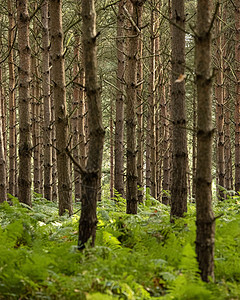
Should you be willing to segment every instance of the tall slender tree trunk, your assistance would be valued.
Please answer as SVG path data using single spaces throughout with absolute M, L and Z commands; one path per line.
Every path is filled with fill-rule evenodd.
M 40 115 L 41 105 L 40 98 L 40 94 L 39 71 L 39 65 L 37 57 L 38 57 L 38 48 L 36 43 L 33 48 L 31 60 L 31 70 L 32 74 L 31 87 L 32 108 L 31 113 L 32 140 L 33 144 L 33 187 L 35 192 L 39 193 L 41 192 L 40 188 L 41 182 L 41 146 Z M 36 37 L 38 34 L 38 29 L 34 22 L 33 30 Z
M 225 78 L 224 79 L 223 95 L 225 108 L 224 117 L 224 125 L 225 141 L 224 145 L 225 177 L 225 187 L 228 191 L 233 189 L 232 163 L 232 150 L 231 127 L 231 105 L 230 82 L 229 78 L 231 78 L 231 60 L 232 54 L 230 42 L 231 38 L 230 33 L 230 28 L 224 31 L 223 40 L 224 49 L 223 50 L 223 70 Z M 229 4 L 226 2 L 223 8 L 223 23 L 227 23 L 229 16 L 230 18 Z
M 148 101 L 149 109 L 149 120 L 150 124 L 149 128 L 150 144 L 150 186 L 151 196 L 155 198 L 156 198 L 156 135 L 155 124 L 156 126 L 155 115 L 156 96 L 155 89 L 155 34 L 154 30 L 155 22 L 155 12 L 153 8 L 151 11 L 151 20 L 150 25 L 151 23 L 150 35 L 151 33 L 150 40 L 150 61 L 149 68 L 150 66 L 149 88 L 149 97 Z
M 225 186 L 225 172 L 224 149 L 224 106 L 223 83 L 223 53 L 222 46 L 221 23 L 221 13 L 216 22 L 216 34 L 217 38 L 216 43 L 216 61 L 218 69 L 216 79 L 216 86 L 215 90 L 216 100 L 216 114 L 217 138 L 218 136 L 217 143 L 217 183 L 219 187 L 217 190 L 218 198 L 223 200 L 224 196 L 223 190 L 220 188 Z
M 71 120 L 71 129 L 73 148 L 73 155 L 75 159 L 75 160 L 79 161 L 80 160 L 79 141 L 79 122 L 80 118 L 79 113 L 80 89 L 80 85 L 79 87 L 80 82 L 79 69 L 78 64 L 79 66 L 80 39 L 78 33 L 75 33 L 75 40 L 74 57 L 75 57 L 73 69 L 74 82 L 73 89 L 73 93 L 72 110 L 73 112 Z M 75 190 L 74 188 L 75 196 L 75 201 L 79 201 L 81 198 L 81 176 L 78 171 L 76 167 L 74 165 L 74 184 Z
M 86 168 L 82 167 L 80 169 L 82 173 L 82 207 L 79 228 L 79 238 L 78 243 L 79 249 L 84 248 L 87 241 L 92 237 L 92 245 L 94 245 L 95 239 L 97 220 L 96 210 L 98 197 L 98 193 L 100 189 L 99 183 L 101 178 L 101 170 L 103 149 L 104 137 L 104 131 L 102 123 L 102 117 L 100 91 L 100 87 L 98 83 L 97 74 L 97 51 L 96 42 L 97 38 L 96 25 L 96 16 L 94 0 L 82 0 L 82 16 L 83 20 L 82 31 L 83 55 L 84 65 L 85 65 L 86 91 L 88 103 L 89 137 L 90 137 L 89 143 L 88 156 Z
M 85 93 L 83 88 L 81 87 L 85 86 L 85 73 L 83 63 L 83 57 L 82 48 L 80 51 L 80 58 L 81 66 L 79 72 L 80 72 L 79 76 L 80 82 L 79 101 L 79 146 L 80 164 L 83 166 L 87 165 L 86 164 L 86 137 L 84 127 L 86 117 L 85 116 Z M 82 192 L 82 187 L 81 189 L 81 194 Z M 81 178 L 81 182 L 82 184 L 82 180 Z
M 207 281 L 209 280 L 209 276 L 214 277 L 214 246 L 215 224 L 215 220 L 212 208 L 212 176 L 211 172 L 212 162 L 212 139 L 214 131 L 212 125 L 212 85 L 211 62 L 211 41 L 212 1 L 206 0 L 199 0 L 197 10 L 197 27 L 196 46 L 196 55 L 195 59 L 196 63 L 196 75 L 197 89 L 198 111 L 197 138 L 197 159 L 196 182 L 196 202 L 197 218 L 196 222 L 197 226 L 196 247 L 197 259 L 198 259 L 202 280 Z
M 50 45 L 49 37 L 49 33 L 48 10 L 48 0 L 45 0 L 42 6 L 42 39 L 42 75 L 43 73 L 42 80 L 43 95 L 44 117 L 43 133 L 44 155 L 44 197 L 50 201 L 52 200 L 52 165 L 51 132 L 52 134 L 51 125 L 51 110 L 50 87 L 50 80 L 49 57 L 49 43 Z
M 138 202 L 141 203 L 143 202 L 144 190 L 143 174 L 144 168 L 143 154 L 144 150 L 144 134 L 143 111 L 143 98 L 142 94 L 143 88 L 143 57 L 142 59 L 143 53 L 143 39 L 142 32 L 140 32 L 139 41 L 138 61 L 137 80 L 138 84 L 137 89 L 137 107 L 136 111 L 137 115 L 137 175 L 138 197 Z M 139 28 L 142 28 L 142 15 L 141 13 L 138 17 L 138 22 Z
M 30 69 L 31 53 L 29 41 L 29 23 L 30 21 L 28 11 L 28 1 L 26 0 L 21 1 L 17 0 L 18 43 L 19 49 L 19 134 L 19 176 L 18 180 L 19 188 L 19 201 L 24 203 L 30 206 L 32 205 L 31 196 L 31 160 L 32 146 L 31 141 L 30 118 L 30 80 L 31 82 L 30 74 L 31 70 Z
M 7 200 L 7 185 L 6 178 L 7 180 L 6 171 L 6 157 L 4 144 L 3 125 L 3 119 L 2 117 L 4 113 L 4 109 L 3 105 L 4 101 L 3 102 L 4 94 L 3 96 L 2 77 L 2 68 L 0 64 L 0 175 L 0 203 L 1 203 Z M 0 32 L 0 44 L 2 47 L 2 32 Z M 0 22 L 2 21 L 0 16 Z M 0 59 L 2 58 L 0 53 Z
M 16 195 L 16 184 L 17 184 L 15 179 L 16 175 L 16 136 L 16 115 L 15 82 L 14 59 L 14 52 L 13 47 L 15 30 L 14 29 L 15 24 L 14 19 L 14 15 L 12 1 L 8 0 L 8 18 L 9 22 L 8 35 L 8 43 L 9 53 L 8 57 L 9 79 L 9 181 L 8 179 L 9 185 L 9 193 L 14 196 Z
M 240 79 L 239 81 L 240 75 L 240 5 L 239 1 L 235 0 L 235 34 L 236 38 L 235 45 L 235 62 L 236 76 L 237 80 L 235 84 L 236 93 L 235 106 L 235 191 L 238 192 L 240 191 Z
M 53 93 L 54 97 L 55 119 L 56 137 L 57 159 L 58 192 L 59 200 L 59 215 L 63 215 L 67 209 L 70 215 L 72 213 L 72 203 L 70 169 L 70 161 L 68 155 L 67 157 L 66 149 L 68 145 L 68 121 L 66 103 L 65 71 L 64 66 L 63 31 L 62 26 L 62 0 L 50 0 L 49 3 L 50 23 L 51 45 L 52 71 Z
M 127 203 L 127 208 L 126 212 L 129 214 L 136 214 L 137 212 L 138 201 L 137 188 L 137 171 L 136 148 L 136 114 L 137 92 L 137 72 L 138 62 L 139 42 L 139 38 L 141 29 L 138 22 L 142 13 L 142 8 L 144 1 L 135 0 L 131 0 L 132 6 L 132 12 L 131 17 L 130 28 L 128 32 L 128 52 L 126 72 L 126 116 L 127 142 L 127 191 L 126 195 Z
M 110 119 L 109 123 L 110 131 L 110 198 L 111 200 L 114 196 L 114 148 L 113 131 L 113 102 L 111 98 L 110 103 Z
M 193 126 L 192 145 L 192 195 L 193 201 L 195 201 L 196 191 L 196 172 L 197 154 L 197 150 L 196 146 L 197 146 L 196 142 L 197 138 L 197 110 L 196 95 L 196 91 L 194 87 L 193 100 Z
M 171 90 L 171 107 L 173 126 L 172 148 L 173 158 L 172 162 L 173 166 L 171 189 L 171 217 L 183 217 L 185 212 L 187 211 L 187 146 L 186 127 L 185 96 L 185 83 L 184 79 L 185 67 L 185 23 L 184 0 L 172 0 L 172 20 L 176 25 L 172 25 L 171 32 L 172 30 L 172 54 L 171 59 L 172 67 Z
M 114 149 L 115 153 L 114 158 L 115 156 L 114 165 L 114 180 L 115 186 L 114 184 L 115 189 L 118 193 L 124 197 L 124 151 L 124 82 L 125 62 L 125 58 L 124 53 L 125 49 L 124 44 L 124 20 L 125 20 L 123 8 L 124 0 L 121 0 L 118 4 L 117 27 L 117 37 L 116 41 L 117 51 L 117 79 L 116 110 L 115 133 L 115 145 Z
M 169 116 L 168 107 L 166 94 L 165 87 L 162 83 L 161 107 L 162 125 L 162 134 L 163 138 L 162 145 L 162 158 L 163 156 L 162 163 L 163 174 L 162 187 L 163 191 L 162 198 L 162 203 L 166 205 L 169 205 L 170 203 L 168 194 L 170 189 L 170 145 L 169 120 L 168 122 Z

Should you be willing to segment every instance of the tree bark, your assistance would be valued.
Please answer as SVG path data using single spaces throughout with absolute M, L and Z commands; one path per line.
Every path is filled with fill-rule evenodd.
M 14 19 L 14 15 L 12 1 L 8 0 L 8 18 L 9 22 L 8 35 L 8 43 L 9 53 L 8 58 L 9 80 L 9 182 L 9 193 L 14 196 L 16 195 L 16 179 L 15 181 L 16 175 L 16 136 L 16 110 L 15 87 L 15 82 L 14 59 L 14 52 L 13 47 L 15 30 L 14 29 L 15 24 Z
M 70 161 L 67 155 L 66 150 L 68 143 L 69 134 L 68 129 L 68 121 L 66 103 L 65 71 L 64 66 L 63 34 L 62 25 L 62 1 L 54 0 L 49 1 L 50 24 L 51 46 L 52 70 L 53 93 L 54 97 L 55 120 L 56 136 L 57 160 L 58 191 L 59 201 L 59 215 L 63 215 L 67 209 L 70 215 L 72 214 L 72 201 L 70 171 Z
M 19 201 L 24 203 L 30 206 L 32 205 L 31 196 L 31 162 L 32 146 L 31 141 L 30 118 L 30 80 L 31 82 L 30 73 L 30 67 L 31 53 L 29 41 L 29 23 L 30 21 L 28 11 L 28 1 L 26 0 L 21 1 L 17 0 L 18 43 L 19 49 L 19 134 L 19 176 L 18 180 L 19 188 Z
M 127 140 L 127 194 L 126 192 L 127 207 L 126 212 L 129 214 L 136 214 L 137 212 L 138 201 L 137 184 L 137 171 L 136 148 L 136 114 L 137 92 L 137 70 L 138 62 L 139 42 L 139 38 L 141 29 L 138 22 L 142 13 L 142 8 L 144 1 L 135 0 L 131 0 L 132 6 L 132 12 L 131 17 L 130 28 L 128 32 L 128 52 L 126 72 L 126 118 Z
M 124 0 L 121 0 L 118 4 L 117 27 L 117 37 L 116 41 L 117 53 L 117 79 L 116 110 L 115 137 L 115 145 L 114 152 L 115 156 L 114 163 L 114 181 L 115 185 L 114 185 L 116 192 L 120 194 L 123 198 L 125 196 L 124 189 L 124 82 L 125 62 L 125 58 L 124 53 L 125 49 L 124 44 L 124 14 L 123 10 Z
M 235 34 L 236 38 L 235 47 L 235 66 L 236 70 L 235 71 L 237 80 L 235 86 L 236 93 L 235 106 L 235 191 L 238 192 L 240 191 L 240 79 L 239 81 L 240 75 L 240 5 L 239 1 L 235 0 Z
M 212 208 L 212 176 L 211 172 L 212 162 L 212 139 L 214 131 L 212 125 L 212 85 L 211 62 L 211 41 L 212 1 L 206 0 L 199 0 L 197 10 L 197 24 L 196 47 L 196 55 L 195 59 L 196 63 L 196 75 L 197 91 L 198 113 L 197 136 L 197 159 L 196 182 L 196 202 L 197 218 L 196 223 L 197 227 L 196 246 L 196 252 L 202 279 L 204 281 L 209 281 L 209 276 L 213 278 L 214 276 L 214 246 L 215 224 L 215 220 Z
M 154 7 L 151 11 L 150 34 L 151 34 L 150 39 L 150 56 L 149 67 L 150 71 L 149 82 L 149 95 L 148 99 L 149 117 L 150 126 L 149 127 L 150 147 L 150 193 L 153 198 L 156 198 L 156 127 L 155 129 L 156 121 L 155 112 L 156 106 L 155 108 L 156 103 L 155 82 L 155 32 L 154 28 L 155 24 L 155 14 Z
M 215 90 L 216 100 L 216 109 L 217 143 L 217 183 L 219 187 L 217 189 L 217 195 L 220 200 L 224 199 L 224 194 L 221 188 L 225 186 L 225 172 L 224 149 L 224 106 L 223 83 L 223 52 L 222 45 L 221 26 L 221 22 L 220 18 L 222 17 L 220 14 L 216 21 L 216 34 L 217 38 L 216 43 L 216 61 L 217 67 L 216 86 Z
M 87 168 L 81 167 L 82 177 L 82 207 L 79 225 L 79 236 L 78 243 L 79 249 L 84 248 L 87 241 L 92 237 L 92 246 L 94 246 L 96 230 L 97 220 L 96 210 L 98 197 L 98 193 L 100 189 L 99 183 L 101 178 L 101 170 L 103 149 L 104 135 L 105 134 L 102 123 L 102 117 L 100 91 L 100 87 L 97 78 L 97 51 L 96 42 L 97 38 L 96 25 L 96 16 L 94 0 L 82 0 L 82 17 L 83 21 L 82 28 L 83 58 L 85 69 L 85 83 L 88 106 L 89 134 L 90 139 L 89 142 L 88 157 L 86 167 Z
M 6 157 L 4 144 L 3 127 L 3 119 L 4 109 L 3 105 L 4 101 L 3 102 L 4 94 L 3 96 L 2 77 L 2 68 L 0 64 L 0 203 L 1 203 L 7 200 L 7 185 L 6 178 L 7 180 L 6 173 Z M 0 45 L 2 45 L 2 32 L 0 32 Z M 2 21 L 1 18 L 0 16 L 0 21 Z M 1 54 L 0 57 L 1 59 Z
M 52 201 L 52 158 L 51 139 L 52 135 L 51 118 L 51 110 L 50 87 L 50 80 L 49 57 L 49 43 L 50 45 L 49 37 L 49 33 L 48 10 L 48 0 L 45 0 L 42 6 L 42 49 L 42 82 L 43 94 L 44 116 L 43 138 L 44 148 L 44 197 L 50 201 Z
M 75 159 L 75 160 L 79 161 L 80 159 L 79 142 L 79 125 L 80 117 L 79 113 L 80 91 L 80 79 L 79 66 L 78 68 L 79 63 L 80 39 L 79 35 L 76 32 L 75 35 L 74 59 L 73 74 L 74 78 L 73 92 L 72 109 L 73 113 L 71 119 L 71 131 L 72 137 L 73 151 L 73 155 Z M 81 176 L 76 167 L 74 165 L 74 184 L 75 190 L 74 188 L 75 196 L 75 201 L 80 201 L 81 197 Z
M 184 78 L 185 68 L 185 23 L 184 0 L 172 0 L 172 20 L 176 25 L 172 25 L 171 29 L 172 33 L 172 53 L 171 60 L 172 66 L 171 89 L 171 108 L 173 125 L 172 150 L 172 156 L 173 154 L 172 162 L 173 166 L 171 188 L 171 218 L 176 217 L 183 217 L 185 212 L 187 211 L 187 160 L 188 156 L 187 149 L 186 124 L 185 99 L 185 82 Z

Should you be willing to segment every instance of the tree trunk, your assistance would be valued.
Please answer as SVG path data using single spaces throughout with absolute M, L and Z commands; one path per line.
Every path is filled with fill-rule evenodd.
M 116 41 L 117 53 L 117 80 L 116 109 L 115 137 L 115 147 L 114 149 L 115 153 L 114 172 L 114 176 L 115 190 L 123 197 L 125 196 L 124 191 L 124 74 L 125 70 L 124 43 L 124 15 L 123 10 L 124 0 L 121 0 L 118 4 L 117 27 L 117 37 Z
M 32 205 L 31 196 L 31 158 L 32 148 L 31 141 L 30 118 L 30 80 L 31 82 L 30 73 L 30 65 L 31 53 L 29 41 L 29 23 L 30 21 L 28 11 L 28 0 L 22 0 L 24 1 L 17 0 L 17 11 L 18 33 L 19 59 L 19 133 L 20 131 L 19 140 L 19 176 L 18 180 L 19 186 L 19 201 L 24 203 L 30 206 Z
M 113 102 L 111 98 L 110 103 L 110 119 L 109 123 L 110 131 L 110 199 L 113 199 L 114 195 L 114 149 L 113 132 Z
M 40 88 L 39 77 L 38 54 L 38 48 L 36 44 L 32 47 L 31 68 L 32 75 L 31 86 L 31 94 L 32 102 L 31 121 L 32 132 L 33 152 L 33 188 L 36 193 L 40 193 L 41 192 L 40 188 L 41 182 L 41 148 L 40 117 Z M 38 29 L 35 22 L 33 27 L 34 35 L 36 37 L 38 36 Z M 36 3 L 34 3 L 34 7 L 36 10 Z
M 8 0 L 8 18 L 9 22 L 8 35 L 8 45 L 9 53 L 8 57 L 9 79 L 9 193 L 14 196 L 16 195 L 16 169 L 17 171 L 16 164 L 16 110 L 15 87 L 15 82 L 14 59 L 14 49 L 13 51 L 14 35 L 15 32 L 14 27 L 15 25 L 12 1 Z
M 172 20 L 176 25 L 172 25 L 171 29 L 172 31 L 172 54 L 171 59 L 172 67 L 171 90 L 171 106 L 173 126 L 172 149 L 173 160 L 172 161 L 173 166 L 171 188 L 171 218 L 176 217 L 183 217 L 185 212 L 187 211 L 187 146 L 186 127 L 185 96 L 185 83 L 184 79 L 185 65 L 185 32 L 184 34 L 185 25 L 184 0 L 172 0 Z
M 238 192 L 240 191 L 240 79 L 239 81 L 240 75 L 240 2 L 236 0 L 235 3 L 235 26 L 236 34 L 235 32 L 236 37 L 235 48 L 235 66 L 236 78 L 237 80 L 235 84 L 236 95 L 235 104 L 235 191 Z
M 143 94 L 142 96 L 143 88 L 143 57 L 142 59 L 143 51 L 143 37 L 141 32 L 140 31 L 139 44 L 138 59 L 137 82 L 139 83 L 137 89 L 137 108 L 136 112 L 137 116 L 137 175 L 138 197 L 138 201 L 139 203 L 143 203 L 144 187 L 143 177 L 144 163 L 143 159 L 144 145 L 144 135 L 143 112 Z M 138 24 L 141 29 L 142 27 L 142 15 L 141 13 L 138 17 Z
M 216 98 L 216 116 L 217 138 L 218 136 L 217 143 L 217 183 L 219 187 L 217 190 L 217 194 L 219 199 L 224 199 L 224 194 L 221 188 L 225 186 L 225 173 L 224 150 L 224 110 L 223 87 L 223 52 L 222 48 L 221 25 L 221 13 L 218 19 L 217 17 L 216 26 L 216 34 L 217 38 L 216 51 L 216 60 L 218 71 L 217 71 L 215 92 Z
M 142 8 L 144 1 L 135 0 L 131 0 L 132 6 L 132 10 L 130 28 L 128 32 L 128 52 L 126 72 L 126 118 L 127 140 L 127 191 L 126 195 L 127 203 L 127 207 L 126 212 L 129 214 L 136 214 L 137 212 L 138 201 L 137 184 L 137 171 L 136 148 L 136 114 L 137 92 L 137 70 L 138 64 L 139 42 L 139 38 L 141 29 L 138 22 L 141 17 L 142 12 Z
M 57 159 L 58 190 L 59 202 L 59 215 L 63 215 L 67 209 L 71 216 L 72 213 L 72 200 L 71 189 L 70 166 L 70 161 L 67 155 L 66 150 L 68 143 L 68 121 L 66 103 L 65 71 L 64 66 L 63 31 L 62 28 L 62 1 L 54 0 L 50 0 L 49 3 L 50 23 L 51 45 L 52 71 L 53 93 L 54 97 L 55 119 L 56 137 Z
M 42 39 L 42 82 L 43 94 L 44 116 L 43 136 L 44 142 L 44 197 L 50 201 L 52 201 L 52 159 L 51 138 L 52 134 L 51 125 L 51 110 L 50 87 L 50 80 L 49 57 L 49 33 L 48 10 L 48 0 L 45 0 L 42 6 Z
M 73 152 L 73 157 L 78 161 L 80 160 L 79 141 L 79 125 L 80 117 L 79 113 L 80 91 L 80 79 L 79 66 L 78 68 L 79 62 L 80 40 L 79 34 L 75 33 L 74 61 L 73 72 L 74 79 L 73 92 L 72 110 L 73 112 L 71 120 L 71 132 L 72 136 Z M 74 184 L 75 190 L 74 188 L 75 196 L 75 201 L 80 201 L 81 197 L 81 176 L 78 171 L 75 165 L 74 167 Z
M 166 205 L 169 205 L 170 203 L 168 194 L 170 189 L 170 146 L 169 139 L 170 141 L 169 125 L 169 115 L 165 87 L 162 83 L 162 87 L 161 104 L 162 128 L 163 141 L 162 144 L 162 149 L 163 163 L 162 161 L 163 167 L 162 166 L 163 171 L 163 175 L 162 186 L 163 191 L 162 198 L 162 203 Z
M 224 77 L 223 95 L 225 108 L 224 117 L 224 129 L 225 137 L 224 152 L 225 158 L 224 156 L 225 166 L 225 187 L 228 191 L 233 189 L 232 163 L 232 151 L 231 128 L 231 97 L 230 90 L 231 84 L 230 86 L 231 70 L 231 65 L 232 51 L 230 42 L 231 38 L 230 34 L 232 30 L 231 31 L 229 28 L 224 31 L 223 42 L 224 47 L 223 54 L 223 70 L 225 78 Z M 226 2 L 223 8 L 223 22 L 227 24 L 227 21 L 230 16 L 229 6 Z
M 1 203 L 7 200 L 7 195 L 6 168 L 6 157 L 4 145 L 3 126 L 2 117 L 4 112 L 4 108 L 2 104 L 4 103 L 3 98 L 4 98 L 2 84 L 2 68 L 0 64 L 0 175 L 0 203 Z M 2 45 L 2 32 L 0 32 L 0 45 Z M 0 21 L 2 21 L 1 18 L 0 16 Z M 0 54 L 0 59 L 2 58 Z
M 197 110 L 196 95 L 196 91 L 194 87 L 193 102 L 193 126 L 192 145 L 192 198 L 195 203 L 196 191 L 196 170 L 197 152 L 196 146 L 197 132 Z
M 88 158 L 86 168 L 82 167 L 82 208 L 79 226 L 79 238 L 78 243 L 79 249 L 84 248 L 87 241 L 92 237 L 92 246 L 94 246 L 96 230 L 97 220 L 96 210 L 98 197 L 98 193 L 100 188 L 99 184 L 101 176 L 101 169 L 104 138 L 104 131 L 102 123 L 102 117 L 100 93 L 100 87 L 97 78 L 97 52 L 96 41 L 97 37 L 96 26 L 96 16 L 94 0 L 82 0 L 82 16 L 83 20 L 82 29 L 83 53 L 83 59 L 85 67 L 86 89 L 88 104 L 89 135 L 90 139 L 89 141 Z
M 155 96 L 156 98 L 155 91 L 155 34 L 154 30 L 155 20 L 155 13 L 154 9 L 151 10 L 150 35 L 151 33 L 150 40 L 150 56 L 149 67 L 150 71 L 149 82 L 149 93 L 148 102 L 149 114 L 150 130 L 148 134 L 149 134 L 150 140 L 150 193 L 152 197 L 156 198 L 156 132 L 155 127 L 156 123 L 155 118 L 155 109 L 156 101 Z
M 197 25 L 196 48 L 196 55 L 195 59 L 196 63 L 196 72 L 197 94 L 198 108 L 197 141 L 197 159 L 196 182 L 196 202 L 197 218 L 196 223 L 197 227 L 196 248 L 197 257 L 201 274 L 202 280 L 207 281 L 209 280 L 209 276 L 214 277 L 214 246 L 215 224 L 215 220 L 212 208 L 212 187 L 211 189 L 212 179 L 211 171 L 212 163 L 212 139 L 214 131 L 212 125 L 212 85 L 211 62 L 211 37 L 212 5 L 212 1 L 204 0 L 199 0 L 197 10 Z

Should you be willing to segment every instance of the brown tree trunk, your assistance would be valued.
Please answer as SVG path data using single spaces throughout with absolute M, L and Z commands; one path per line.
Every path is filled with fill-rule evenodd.
M 197 110 L 196 95 L 196 91 L 194 87 L 193 102 L 193 126 L 192 145 L 192 198 L 195 203 L 196 189 L 196 170 L 197 154 L 197 150 L 196 146 L 197 146 L 196 142 L 197 138 Z
M 141 29 L 138 22 L 141 17 L 142 12 L 142 8 L 144 1 L 135 0 L 131 0 L 132 6 L 132 12 L 131 17 L 130 28 L 128 32 L 128 52 L 126 72 L 126 118 L 127 140 L 127 194 L 126 192 L 127 207 L 126 212 L 129 214 L 136 214 L 137 212 L 138 201 L 137 184 L 137 171 L 136 148 L 136 114 L 137 92 L 137 71 L 138 63 L 139 41 L 139 36 Z
M 118 193 L 124 197 L 124 151 L 124 74 L 125 70 L 124 41 L 124 14 L 123 10 L 124 0 L 121 0 L 118 4 L 117 27 L 117 37 L 116 41 L 117 53 L 117 79 L 116 110 L 115 135 L 115 145 L 114 152 L 115 150 L 114 173 L 114 180 L 115 186 L 114 184 L 115 189 Z
M 8 35 L 8 43 L 9 53 L 8 57 L 9 79 L 9 182 L 9 193 L 14 196 L 16 195 L 16 179 L 15 181 L 16 175 L 16 136 L 16 111 L 15 88 L 15 83 L 14 60 L 14 54 L 13 47 L 15 30 L 14 29 L 15 24 L 14 19 L 14 15 L 12 1 L 8 0 L 8 18 L 9 22 Z
M 216 89 L 215 87 L 216 103 L 217 108 L 216 110 L 216 114 L 217 138 L 218 136 L 217 143 L 217 183 L 219 187 L 217 190 L 217 194 L 220 200 L 224 198 L 224 194 L 221 188 L 225 186 L 225 173 L 224 150 L 224 110 L 223 87 L 223 54 L 222 47 L 221 24 L 221 13 L 218 19 L 217 17 L 216 26 L 216 34 L 217 38 L 216 53 L 216 61 L 218 70 L 216 78 Z
M 114 195 L 114 149 L 113 132 L 113 102 L 111 98 L 110 103 L 110 120 L 109 124 L 110 130 L 110 199 L 113 199 Z
M 155 107 L 156 103 L 155 94 L 155 34 L 154 30 L 155 18 L 155 12 L 152 8 L 151 12 L 150 33 L 151 34 L 150 39 L 150 62 L 149 66 L 150 70 L 149 83 L 149 95 L 148 99 L 149 117 L 150 126 L 149 127 L 150 147 L 150 193 L 152 197 L 156 198 L 156 137 L 155 122 L 156 124 L 155 117 Z
M 235 48 L 235 66 L 236 70 L 235 71 L 237 80 L 235 86 L 236 93 L 235 106 L 235 191 L 238 192 L 240 191 L 240 79 L 239 81 L 240 75 L 240 2 L 236 0 L 235 3 L 235 28 L 236 34 L 235 32 L 236 37 Z
M 162 126 L 162 130 L 163 140 L 162 144 L 163 168 L 162 166 L 163 172 L 162 188 L 163 190 L 162 199 L 162 203 L 166 205 L 170 204 L 168 193 L 169 195 L 170 185 L 170 144 L 169 121 L 168 122 L 169 117 L 167 101 L 167 99 L 164 85 L 162 85 L 161 106 Z
M 2 80 L 2 68 L 0 64 L 0 203 L 1 203 L 7 200 L 7 185 L 6 178 L 7 180 L 6 173 L 6 157 L 4 144 L 3 127 L 3 121 L 2 117 L 4 112 L 3 102 L 4 103 L 3 99 L 4 97 L 3 93 Z M 2 45 L 2 32 L 0 32 L 0 45 Z M 1 18 L 0 16 L 0 21 L 2 21 Z M 2 58 L 0 54 L 0 59 Z
M 142 59 L 143 51 L 143 39 L 142 32 L 140 32 L 139 41 L 138 61 L 137 80 L 138 84 L 137 89 L 137 107 L 136 111 L 137 117 L 137 175 L 138 197 L 138 201 L 139 203 L 143 203 L 144 190 L 143 174 L 144 166 L 143 156 L 144 148 L 144 135 L 143 112 L 143 98 L 142 94 L 143 88 L 143 57 Z M 138 17 L 138 24 L 141 29 L 142 27 L 142 15 L 141 13 Z
M 51 136 L 52 132 L 51 127 L 51 110 L 50 87 L 50 80 L 49 57 L 49 43 L 50 45 L 49 37 L 49 33 L 48 10 L 48 0 L 45 0 L 42 6 L 42 49 L 42 82 L 43 94 L 44 116 L 43 134 L 44 152 L 44 197 L 50 201 L 52 201 L 52 161 Z
M 97 37 L 96 26 L 96 16 L 94 0 L 82 0 L 82 15 L 83 21 L 82 30 L 83 52 L 83 58 L 85 67 L 86 89 L 88 104 L 89 135 L 90 137 L 89 143 L 88 158 L 86 168 L 81 167 L 82 175 L 82 207 L 79 228 L 79 236 L 78 245 L 80 249 L 84 248 L 87 241 L 92 237 L 92 246 L 94 245 L 95 239 L 97 220 L 96 210 L 98 197 L 98 193 L 100 188 L 99 184 L 101 176 L 101 169 L 104 138 L 104 131 L 102 123 L 102 118 L 100 92 L 100 87 L 97 78 L 97 52 L 96 41 Z
M 56 202 L 58 198 L 57 178 L 57 160 L 56 141 L 56 133 L 55 126 L 51 126 L 52 148 L 51 146 L 52 152 L 52 201 Z M 53 91 L 52 93 L 53 87 L 50 94 L 51 104 L 51 118 L 52 116 L 51 123 L 54 124 L 55 122 L 55 115 L 54 102 Z M 50 72 L 50 83 L 52 80 L 52 72 Z
M 32 205 L 31 196 L 31 158 L 32 148 L 31 141 L 30 118 L 30 80 L 31 82 L 30 73 L 30 67 L 31 53 L 29 41 L 29 23 L 30 21 L 28 11 L 28 0 L 22 0 L 24 1 L 17 0 L 17 15 L 18 35 L 19 57 L 19 133 L 20 131 L 19 140 L 19 176 L 18 180 L 19 186 L 19 201 L 24 203 L 30 206 Z
M 186 127 L 185 96 L 185 83 L 184 79 L 185 65 L 185 25 L 184 0 L 172 0 L 172 20 L 176 25 L 172 25 L 171 29 L 172 33 L 172 54 L 171 59 L 172 67 L 171 90 L 171 108 L 173 125 L 172 150 L 173 159 L 172 162 L 173 166 L 171 188 L 171 217 L 183 217 L 185 212 L 187 211 L 187 146 Z
M 231 87 L 229 78 L 231 78 L 231 63 L 232 51 L 230 42 L 231 38 L 230 34 L 230 29 L 226 29 L 224 32 L 223 41 L 224 48 L 223 53 L 223 70 L 225 78 L 224 77 L 223 95 L 225 108 L 224 117 L 224 125 L 225 141 L 224 145 L 225 177 L 225 187 L 228 191 L 233 189 L 232 163 L 232 150 L 231 127 L 231 100 L 230 87 Z M 223 8 L 223 23 L 227 23 L 229 16 L 230 18 L 229 4 L 226 2 Z
M 31 66 L 32 70 L 31 92 L 32 104 L 31 118 L 32 130 L 33 154 L 33 187 L 36 194 L 41 192 L 40 188 L 41 182 L 41 160 L 40 162 L 41 154 L 41 149 L 40 116 L 40 92 L 39 73 L 38 58 L 37 60 L 38 54 L 38 49 L 35 44 L 35 47 L 33 47 L 32 56 L 31 62 L 32 62 Z M 35 37 L 38 35 L 38 30 L 34 24 L 33 28 Z
M 212 208 L 212 176 L 211 172 L 212 162 L 212 137 L 214 131 L 212 125 L 212 90 L 211 57 L 211 41 L 212 1 L 204 0 L 199 0 L 197 10 L 197 25 L 196 48 L 196 55 L 195 59 L 196 63 L 196 72 L 197 94 L 198 107 L 197 142 L 197 159 L 196 182 L 196 202 L 197 218 L 196 223 L 197 227 L 196 248 L 197 257 L 201 274 L 202 280 L 207 281 L 209 280 L 209 276 L 214 277 L 214 246 L 215 224 L 215 220 Z
M 59 200 L 59 215 L 63 215 L 67 209 L 69 214 L 72 215 L 72 203 L 70 171 L 70 161 L 67 155 L 66 150 L 68 143 L 68 121 L 66 103 L 66 94 L 65 79 L 63 39 L 62 20 L 62 1 L 54 0 L 50 0 L 49 3 L 50 23 L 51 45 L 52 71 L 53 93 L 54 97 L 55 119 L 56 137 L 57 159 L 58 192 Z
M 71 132 L 72 136 L 73 152 L 73 157 L 78 161 L 80 160 L 79 141 L 79 109 L 80 91 L 80 87 L 79 66 L 78 68 L 79 62 L 80 40 L 79 34 L 75 33 L 75 38 L 74 57 L 75 57 L 73 69 L 74 83 L 73 87 L 73 91 L 72 112 L 73 110 L 71 121 Z M 74 184 L 75 190 L 74 188 L 75 196 L 75 201 L 79 201 L 81 198 L 81 176 L 78 171 L 75 165 L 74 167 Z

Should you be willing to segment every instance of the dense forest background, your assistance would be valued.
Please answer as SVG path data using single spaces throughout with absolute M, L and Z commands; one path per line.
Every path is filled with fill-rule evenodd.
M 60 1 L 54 0 L 0 0 L 0 223 L 0 269 L 0 299 L 239 299 L 239 248 L 240 132 L 240 1 L 185 0 L 121 0 L 117 1 L 103 0 Z

